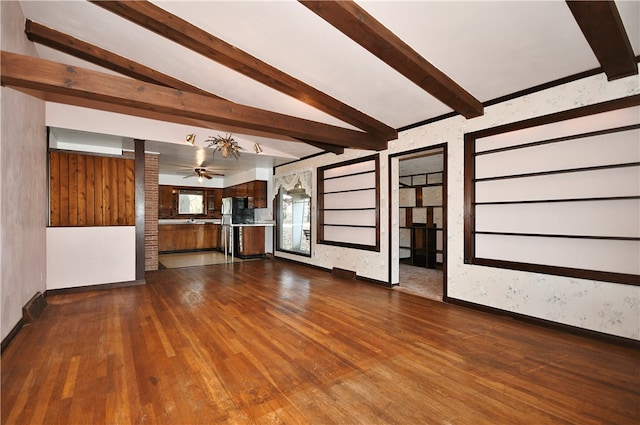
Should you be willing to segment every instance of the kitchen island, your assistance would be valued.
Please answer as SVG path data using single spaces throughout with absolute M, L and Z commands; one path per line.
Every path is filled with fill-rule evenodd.
M 230 247 L 232 254 L 241 258 L 251 258 L 260 257 L 265 255 L 265 233 L 267 228 L 271 229 L 275 224 L 272 222 L 258 222 L 254 223 L 232 224 L 228 225 L 233 243 Z

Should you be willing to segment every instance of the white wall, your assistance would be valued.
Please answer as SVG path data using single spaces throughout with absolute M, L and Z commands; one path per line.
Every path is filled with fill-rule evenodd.
M 22 308 L 37 291 L 44 292 L 46 265 L 45 249 L 47 205 L 47 178 L 46 171 L 47 155 L 44 101 L 3 86 L 0 90 L 1 113 L 0 154 L 0 260 L 1 338 L 5 338 L 22 317 Z M 33 44 L 27 40 L 24 34 L 25 19 L 17 2 L 1 1 L 0 5 L 2 50 L 37 56 Z
M 212 176 L 212 179 L 204 179 L 203 182 L 199 182 L 197 177 L 184 178 L 183 176 L 168 175 L 164 174 L 159 174 L 158 179 L 159 185 L 186 186 L 197 188 L 224 188 L 224 177 L 218 176 Z
M 52 227 L 47 229 L 47 290 L 80 287 L 93 285 L 135 281 L 135 270 L 136 257 L 135 246 L 135 226 L 105 226 L 103 227 Z
M 640 339 L 640 287 L 625 285 L 463 264 L 464 237 L 463 232 L 463 173 L 464 133 L 587 105 L 640 93 L 640 79 L 637 75 L 608 83 L 604 75 L 598 75 L 486 108 L 484 116 L 469 120 L 459 117 L 452 118 L 403 132 L 397 141 L 390 143 L 389 150 L 394 153 L 447 142 L 448 149 L 448 296 L 454 298 L 534 317 L 601 332 L 633 339 Z

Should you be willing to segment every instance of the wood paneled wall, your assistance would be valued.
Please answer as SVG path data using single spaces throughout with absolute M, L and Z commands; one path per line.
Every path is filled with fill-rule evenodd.
M 50 163 L 50 226 L 94 226 L 135 225 L 134 206 L 134 160 L 115 157 L 99 156 L 67 152 L 49 151 Z

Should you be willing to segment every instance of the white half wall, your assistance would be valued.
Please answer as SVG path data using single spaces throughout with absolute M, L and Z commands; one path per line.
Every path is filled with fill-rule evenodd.
M 47 229 L 47 290 L 81 287 L 93 285 L 135 281 L 135 226 L 114 226 L 112 227 L 56 227 Z

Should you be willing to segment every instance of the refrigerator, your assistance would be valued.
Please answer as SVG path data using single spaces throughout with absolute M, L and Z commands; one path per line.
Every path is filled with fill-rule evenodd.
M 231 252 L 232 260 L 235 253 L 238 244 L 238 236 L 231 225 L 249 224 L 254 223 L 255 217 L 253 208 L 249 208 L 248 198 L 234 197 L 227 197 L 222 199 L 222 230 L 221 234 L 222 242 L 221 246 L 224 248 L 225 255 Z
M 249 207 L 249 201 L 247 197 L 228 197 L 222 199 L 222 208 L 223 224 L 241 224 L 254 223 L 255 218 L 254 215 L 254 209 Z

